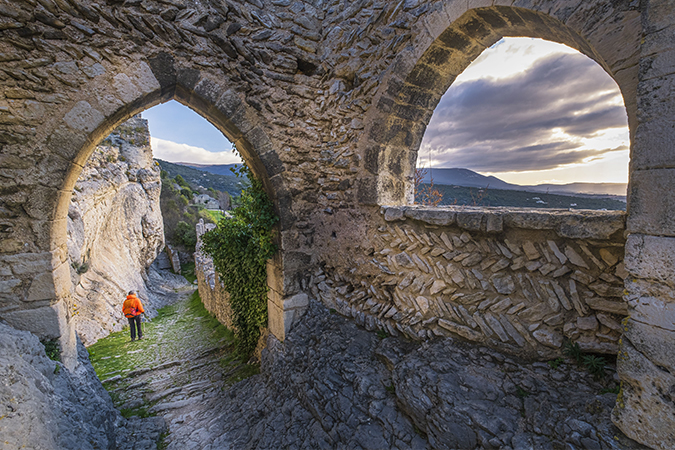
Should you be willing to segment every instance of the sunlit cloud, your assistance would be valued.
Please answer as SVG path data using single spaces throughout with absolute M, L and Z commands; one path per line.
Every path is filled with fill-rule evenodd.
M 155 137 L 151 137 L 151 144 L 154 158 L 176 163 L 179 162 L 187 162 L 199 164 L 225 164 L 242 163 L 241 157 L 230 151 L 220 152 L 210 152 L 203 148 L 192 146 L 187 144 L 183 144 L 161 139 Z
M 457 80 L 440 101 L 429 124 L 419 152 L 419 166 L 468 168 L 482 173 L 494 175 L 512 183 L 527 184 L 556 180 L 561 182 L 582 181 L 626 182 L 627 176 L 629 142 L 626 111 L 618 87 L 597 63 L 574 50 L 561 45 L 539 40 L 523 39 L 509 39 L 482 54 Z M 584 170 L 591 165 L 593 170 Z
M 507 78 L 524 73 L 539 59 L 555 54 L 578 54 L 575 49 L 553 42 L 530 38 L 508 38 L 502 40 L 482 53 L 475 61 L 456 78 L 454 85 L 469 81 L 488 78 L 495 79 Z

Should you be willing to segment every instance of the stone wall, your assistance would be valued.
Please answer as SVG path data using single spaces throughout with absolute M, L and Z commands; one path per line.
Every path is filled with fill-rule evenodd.
M 160 170 L 153 160 L 147 120 L 135 116 L 114 130 L 95 150 L 85 166 L 74 188 L 68 218 L 68 253 L 70 263 L 73 301 L 72 314 L 75 327 L 86 346 L 113 331 L 119 331 L 127 322 L 122 313 L 121 306 L 129 290 L 136 290 L 142 299 L 148 315 L 152 316 L 162 302 L 147 288 L 148 269 L 164 246 L 164 231 L 159 201 L 161 189 Z
M 174 273 L 179 274 L 181 273 L 181 265 L 179 253 L 178 251 L 168 244 L 166 244 L 165 249 L 171 265 L 171 267 Z
M 627 303 L 622 299 L 624 278 L 628 275 L 623 264 L 625 212 L 606 212 L 457 207 L 437 208 L 411 207 L 382 207 L 383 222 L 370 235 L 370 247 L 362 249 L 365 257 L 358 269 L 325 263 L 323 270 L 315 274 L 312 292 L 327 305 L 370 329 L 380 329 L 392 335 L 403 335 L 415 339 L 426 339 L 438 336 L 457 336 L 522 356 L 544 359 L 560 356 L 564 339 L 577 342 L 583 351 L 616 354 L 622 330 L 620 323 L 627 313 Z
M 233 329 L 232 312 L 229 302 L 229 294 L 225 289 L 219 279 L 218 274 L 215 269 L 213 259 L 201 251 L 202 242 L 200 237 L 206 232 L 216 227 L 215 224 L 204 224 L 202 219 L 196 226 L 197 241 L 196 250 L 194 254 L 195 264 L 195 273 L 198 283 L 199 294 L 206 309 L 211 313 L 224 325 L 230 329 Z

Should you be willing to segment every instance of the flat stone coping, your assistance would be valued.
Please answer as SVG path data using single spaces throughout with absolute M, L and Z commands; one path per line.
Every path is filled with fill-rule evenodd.
M 551 230 L 557 233 L 560 237 L 576 239 L 607 239 L 618 231 L 626 229 L 626 211 L 616 211 L 549 209 L 538 209 L 495 207 L 449 206 L 437 207 L 411 205 L 409 206 L 382 206 L 380 210 L 387 222 L 404 221 L 408 219 L 419 221 L 431 225 L 444 227 L 457 226 L 468 231 L 481 231 L 489 233 L 500 233 L 506 228 L 516 228 L 532 230 Z

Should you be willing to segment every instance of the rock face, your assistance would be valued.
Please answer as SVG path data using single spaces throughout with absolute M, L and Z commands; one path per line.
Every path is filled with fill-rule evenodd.
M 164 233 L 159 201 L 161 189 L 160 170 L 152 158 L 147 121 L 136 116 L 119 127 L 96 148 L 87 163 L 74 189 L 68 216 L 68 247 L 71 269 L 73 304 L 73 318 L 77 331 L 85 344 L 91 344 L 98 338 L 120 329 L 126 322 L 121 312 L 121 304 L 129 290 L 137 290 L 145 303 L 147 313 L 151 315 L 161 303 L 147 288 L 148 269 L 164 246 Z
M 0 321 L 0 443 L 0 448 L 4 450 L 27 448 L 38 450 L 141 449 L 157 448 L 154 442 L 164 427 L 163 420 L 149 419 L 137 419 L 132 423 L 126 421 L 114 407 L 109 395 L 103 388 L 89 361 L 87 352 L 82 344 L 78 342 L 78 368 L 72 372 L 47 357 L 45 349 L 36 336 L 28 332 L 19 331 Z

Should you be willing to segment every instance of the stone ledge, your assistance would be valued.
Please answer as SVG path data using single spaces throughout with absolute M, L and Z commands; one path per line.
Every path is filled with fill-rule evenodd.
M 555 231 L 560 237 L 578 239 L 607 239 L 618 231 L 625 229 L 626 215 L 625 211 L 608 211 L 552 209 L 542 210 L 519 208 L 489 207 L 459 207 L 455 206 L 439 207 L 415 206 L 383 206 L 380 210 L 386 222 L 403 221 L 407 219 L 416 220 L 435 226 L 454 226 L 471 231 L 482 231 L 492 233 L 502 232 L 506 228 L 516 228 Z

